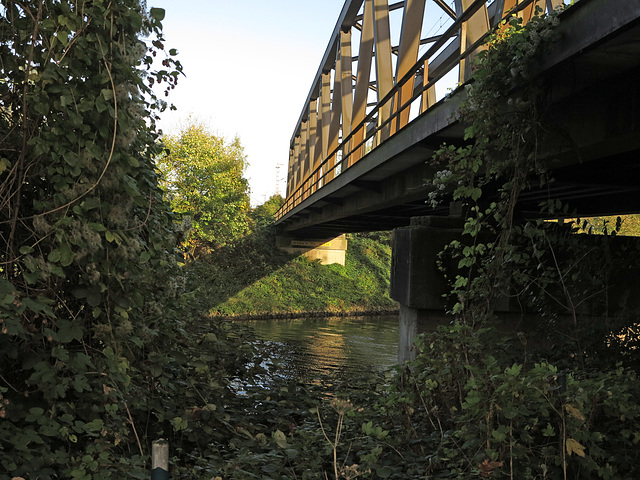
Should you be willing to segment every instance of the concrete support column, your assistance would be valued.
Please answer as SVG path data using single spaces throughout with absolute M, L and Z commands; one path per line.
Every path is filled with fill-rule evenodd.
M 418 328 L 420 312 L 416 309 L 400 304 L 399 319 L 398 363 L 401 364 L 415 359 L 417 353 L 414 344 L 414 340 L 418 333 Z
M 393 231 L 391 281 L 390 296 L 400 304 L 400 323 L 398 359 L 400 363 L 414 359 L 417 354 L 413 343 L 418 332 L 432 327 L 442 319 L 444 312 L 444 295 L 448 290 L 442 274 L 438 269 L 436 262 L 439 254 L 448 243 L 461 237 L 463 220 L 457 217 L 441 217 L 429 216 L 412 218 L 410 227 L 397 228 Z
M 444 309 L 436 310 L 431 310 L 415 308 L 400 304 L 399 315 L 398 363 L 402 364 L 407 361 L 411 361 L 416 358 L 418 351 L 414 344 L 415 339 L 418 334 L 422 333 L 435 331 L 438 326 L 446 322 L 451 319 L 446 316 Z
M 276 247 L 289 253 L 295 255 L 302 255 L 311 260 L 319 260 L 322 265 L 336 264 L 345 265 L 345 259 L 347 247 L 347 240 L 344 234 L 337 237 L 320 239 L 316 238 L 301 238 L 285 236 L 276 236 Z

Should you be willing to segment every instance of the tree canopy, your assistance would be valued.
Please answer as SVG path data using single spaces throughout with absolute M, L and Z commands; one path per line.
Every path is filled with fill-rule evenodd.
M 176 135 L 168 135 L 163 138 L 166 149 L 164 153 L 157 158 L 158 167 L 162 173 L 161 184 L 174 212 L 190 219 L 191 229 L 184 243 L 190 253 L 194 254 L 207 251 L 225 244 L 247 231 L 249 206 L 248 183 L 243 176 L 247 162 L 242 145 L 237 137 L 230 142 L 208 131 L 202 124 L 193 123 Z

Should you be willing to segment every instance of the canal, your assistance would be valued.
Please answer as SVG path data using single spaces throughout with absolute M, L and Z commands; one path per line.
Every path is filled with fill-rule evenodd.
M 264 341 L 271 361 L 276 367 L 280 375 L 310 381 L 344 378 L 375 369 L 381 370 L 395 364 L 397 360 L 398 338 L 398 315 L 384 315 L 382 316 L 314 318 L 294 319 L 262 319 L 243 322 L 253 327 L 258 339 Z

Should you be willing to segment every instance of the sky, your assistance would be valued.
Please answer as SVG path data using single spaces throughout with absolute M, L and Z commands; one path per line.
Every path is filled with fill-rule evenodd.
M 177 134 L 190 117 L 204 124 L 215 134 L 230 140 L 239 136 L 249 163 L 246 174 L 251 190 L 251 204 L 256 207 L 278 191 L 284 197 L 290 139 L 345 0 L 147 0 L 147 7 L 165 8 L 166 14 L 163 22 L 167 49 L 176 48 L 186 75 L 167 99 L 177 107 L 177 112 L 164 112 L 159 126 L 166 134 Z M 279 183 L 275 169 L 279 163 Z

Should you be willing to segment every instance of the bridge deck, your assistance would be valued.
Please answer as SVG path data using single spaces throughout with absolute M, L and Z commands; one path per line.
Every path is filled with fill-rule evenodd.
M 539 69 L 552 104 L 549 116 L 571 141 L 545 144 L 543 156 L 556 179 L 552 191 L 529 190 L 522 195 L 520 208 L 525 212 L 536 212 L 539 201 L 550 196 L 569 201 L 578 207 L 581 214 L 616 214 L 640 212 L 640 0 L 613 2 L 606 0 L 582 0 L 561 14 L 560 39 L 544 57 Z M 460 88 L 416 118 L 323 186 L 302 199 L 277 221 L 280 231 L 314 236 L 326 236 L 346 232 L 384 230 L 409 224 L 410 217 L 421 215 L 448 215 L 448 207 L 431 208 L 425 201 L 431 188 L 425 180 L 432 177 L 435 170 L 427 162 L 441 143 L 462 144 L 464 126 L 457 121 L 455 113 L 465 98 L 465 90 Z

